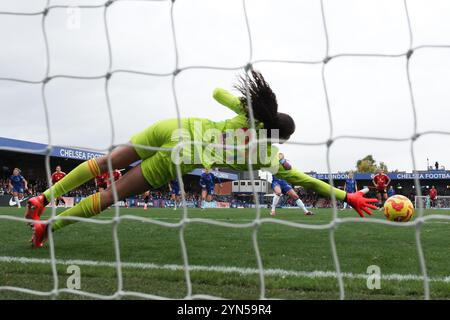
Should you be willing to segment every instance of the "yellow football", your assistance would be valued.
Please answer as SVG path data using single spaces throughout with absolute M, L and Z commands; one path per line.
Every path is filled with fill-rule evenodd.
M 400 222 L 406 222 L 410 220 L 414 214 L 414 207 L 411 201 L 407 197 L 400 195 L 394 195 L 387 199 L 384 205 L 384 214 L 387 219 L 391 221 Z

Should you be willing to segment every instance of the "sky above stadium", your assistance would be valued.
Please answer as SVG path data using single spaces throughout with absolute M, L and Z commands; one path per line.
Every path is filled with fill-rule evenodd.
M 284 145 L 280 148 L 299 170 L 327 172 L 326 145 L 313 145 L 327 140 L 331 136 L 368 136 L 384 138 L 410 138 L 414 131 L 414 118 L 407 78 L 405 56 L 393 57 L 342 56 L 331 59 L 325 67 L 325 77 L 331 111 L 332 133 L 322 79 L 322 64 L 261 62 L 261 60 L 320 61 L 325 57 L 326 44 L 319 0 L 246 0 L 253 52 L 250 51 L 242 0 L 177 0 L 174 6 L 174 20 L 178 49 L 178 67 L 185 68 L 191 66 L 206 66 L 232 68 L 243 66 L 252 61 L 254 68 L 263 72 L 278 98 L 279 110 L 292 115 L 297 125 L 297 130 L 290 140 L 311 145 Z M 170 21 L 171 1 L 119 1 L 109 7 L 107 17 L 112 49 L 112 70 L 123 69 L 154 73 L 171 74 L 177 65 Z M 374 53 L 389 55 L 406 53 L 409 47 L 409 31 L 403 0 L 324 0 L 324 6 L 329 38 L 329 55 Z M 103 78 L 90 80 L 56 78 L 47 83 L 45 94 L 50 114 L 51 144 L 106 150 L 112 141 L 110 120 L 106 103 Z M 101 76 L 108 71 L 108 54 L 103 19 L 103 9 L 71 9 L 51 9 L 45 21 L 50 53 L 50 75 Z M 132 134 L 161 119 L 176 117 L 171 76 L 151 76 L 116 72 L 110 80 L 109 88 L 114 126 L 114 144 L 127 142 Z M 415 50 L 410 61 L 410 72 L 417 114 L 417 131 L 450 131 L 450 49 L 424 49 Z M 45 74 L 45 49 L 40 16 L 18 16 L 2 15 L 0 21 L 0 77 L 17 78 L 36 81 L 43 79 Z M 44 115 L 40 85 L 0 81 L 0 136 L 44 143 L 49 141 Z M 189 68 L 176 75 L 175 84 L 178 104 L 183 117 L 195 116 L 219 120 L 232 117 L 233 113 L 213 100 L 211 94 L 215 87 L 231 89 L 240 70 L 218 70 Z M 330 148 L 331 171 L 353 170 L 357 160 L 369 154 L 386 163 L 390 169 L 412 170 L 410 141 L 396 142 L 353 139 L 337 139 Z M 408 0 L 413 36 L 413 47 L 424 45 L 450 45 L 450 2 L 445 0 Z M 436 160 L 450 169 L 450 136 L 432 134 L 421 137 L 413 144 L 418 169 L 426 169 L 427 157 L 432 165 Z M 31 0 L 19 1 L 0 1 L 0 11 L 30 12 L 41 11 L 46 1 Z M 53 0 L 52 5 L 101 4 L 105 1 L 71 1 Z

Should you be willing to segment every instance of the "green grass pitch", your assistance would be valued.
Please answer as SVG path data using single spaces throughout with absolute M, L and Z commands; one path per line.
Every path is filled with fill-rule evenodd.
M 415 238 L 415 227 L 402 228 L 383 225 L 356 223 L 348 223 L 337 226 L 335 236 L 339 259 L 344 278 L 346 299 L 423 299 L 424 293 Z M 277 299 L 339 299 L 339 289 L 337 279 L 332 274 L 316 272 L 335 272 L 328 230 L 308 230 L 268 223 L 260 226 L 258 233 L 258 242 L 264 267 L 268 271 L 265 277 L 266 297 Z M 252 241 L 253 229 L 231 228 L 195 223 L 186 226 L 185 234 L 189 263 L 193 268 L 190 273 L 193 294 L 204 294 L 236 299 L 258 299 L 260 290 L 256 259 Z M 123 278 L 123 290 L 158 295 L 170 298 L 184 298 L 187 292 L 180 245 L 178 228 L 168 228 L 138 221 L 123 220 L 118 226 Z M 67 227 L 54 234 L 58 276 L 60 288 L 65 288 L 69 275 L 66 269 L 72 260 L 84 260 L 79 265 L 81 272 L 81 290 L 106 295 L 113 295 L 117 288 L 112 226 L 81 222 Z M 53 290 L 53 279 L 50 264 L 46 261 L 50 256 L 48 245 L 41 249 L 32 249 L 28 242 L 32 232 L 23 222 L 0 220 L 0 286 L 13 286 L 45 291 Z M 450 299 L 450 222 L 446 220 L 433 220 L 423 224 L 421 236 L 430 281 L 431 299 Z M 207 210 L 189 209 L 189 218 L 208 218 L 231 223 L 250 223 L 255 216 L 255 209 L 213 209 Z M 305 216 L 295 209 L 280 209 L 274 218 L 312 224 L 325 224 L 331 221 L 332 213 L 330 209 L 315 210 L 316 216 Z M 179 221 L 183 211 L 167 209 L 120 209 L 121 214 L 149 217 L 171 223 Z M 374 264 L 380 267 L 382 276 L 380 289 L 369 290 L 367 286 L 367 267 Z M 29 299 L 48 298 L 0 289 L 0 299 Z M 24 211 L 16 208 L 0 208 L 0 214 L 21 216 Z M 57 298 L 64 299 L 79 299 L 84 297 L 62 292 Z M 340 217 L 358 217 L 354 210 L 339 211 Z M 108 219 L 114 216 L 114 210 L 110 209 L 100 215 L 97 219 Z M 430 210 L 426 214 L 449 215 L 450 211 Z M 381 211 L 369 219 L 383 219 Z M 264 208 L 262 216 L 269 217 L 268 210 Z

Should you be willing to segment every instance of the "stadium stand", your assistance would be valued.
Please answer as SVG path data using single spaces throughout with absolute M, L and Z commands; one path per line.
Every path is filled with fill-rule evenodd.
M 44 144 L 0 137 L 0 146 L 7 150 L 0 150 L 0 206 L 8 206 L 10 198 L 7 180 L 15 166 L 21 168 L 23 174 L 29 181 L 29 196 L 38 194 L 47 188 L 47 178 L 45 172 L 45 155 L 48 147 Z M 448 182 L 450 178 L 450 171 L 443 169 L 435 170 L 432 166 L 426 171 L 419 171 L 410 173 L 404 172 L 392 172 L 388 173 L 397 194 L 405 195 L 413 201 L 416 194 L 415 189 L 414 178 L 417 177 L 421 181 L 422 195 L 428 195 L 428 191 L 434 184 L 440 196 L 450 196 L 450 186 Z M 224 182 L 222 188 L 216 188 L 216 197 L 214 206 L 238 208 L 255 207 L 252 191 L 235 193 L 231 191 L 231 182 L 247 177 L 245 173 L 214 171 Z M 77 148 L 53 147 L 50 159 L 50 165 L 52 169 L 57 165 L 61 165 L 64 171 L 68 172 L 84 160 L 101 155 L 101 153 Z M 188 207 L 198 207 L 200 203 L 200 189 L 197 178 L 201 175 L 202 169 L 197 169 L 183 177 L 187 193 L 186 198 Z M 332 204 L 329 199 L 319 198 L 316 194 L 297 187 L 296 191 L 301 197 L 307 207 L 318 208 L 331 208 Z M 153 190 L 150 194 L 150 207 L 169 207 L 173 206 L 167 187 L 159 190 Z M 68 203 L 76 204 L 83 198 L 93 193 L 95 189 L 95 184 L 91 182 L 71 192 L 65 196 L 74 199 Z M 368 186 L 371 190 L 373 174 L 369 173 L 354 173 L 359 187 Z M 337 187 L 343 188 L 348 173 L 333 173 L 332 177 Z M 131 207 L 138 206 L 143 206 L 143 195 L 126 200 Z M 291 199 L 286 198 L 281 200 L 278 206 L 287 208 L 296 206 Z M 331 176 L 327 174 L 308 172 L 311 176 L 327 182 Z M 259 201 L 264 208 L 272 201 L 261 194 Z M 268 194 L 273 193 L 269 186 Z M 119 205 L 125 205 L 121 201 Z

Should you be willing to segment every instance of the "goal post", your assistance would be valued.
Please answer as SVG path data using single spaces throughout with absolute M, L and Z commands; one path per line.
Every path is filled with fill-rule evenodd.
M 421 206 L 426 209 L 431 209 L 429 208 L 438 209 L 450 209 L 450 196 L 437 196 L 437 198 L 433 201 L 432 202 L 429 196 L 417 196 L 416 194 L 414 204 L 417 209 L 420 205 Z

